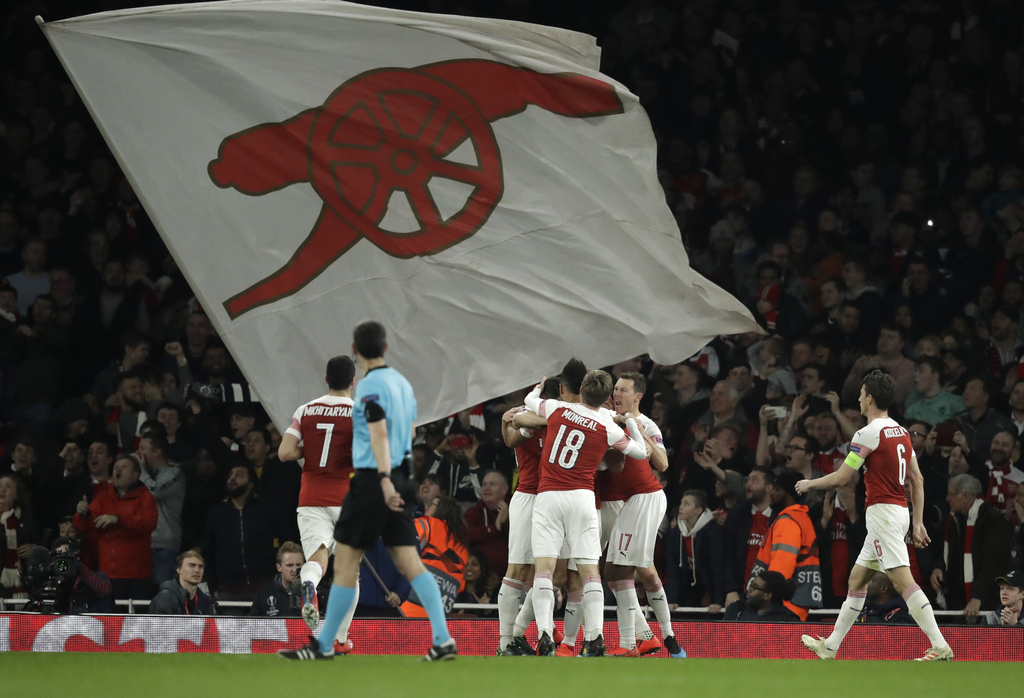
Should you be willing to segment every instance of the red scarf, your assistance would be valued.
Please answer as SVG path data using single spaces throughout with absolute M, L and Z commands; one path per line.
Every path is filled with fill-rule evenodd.
M 970 601 L 974 574 L 972 548 L 974 529 L 980 508 L 985 500 L 978 498 L 972 505 L 966 517 L 966 530 L 964 536 L 963 575 L 966 597 Z M 948 571 L 950 558 L 949 541 L 949 528 L 952 522 L 953 515 L 952 512 L 947 520 L 946 541 L 944 547 L 944 560 Z
M 20 599 L 27 598 L 27 594 L 23 585 L 19 569 L 17 534 L 21 512 L 19 508 L 14 508 L 0 515 L 0 520 L 5 531 L 6 545 L 3 570 L 0 574 L 0 582 L 3 586 L 12 590 L 13 598 Z

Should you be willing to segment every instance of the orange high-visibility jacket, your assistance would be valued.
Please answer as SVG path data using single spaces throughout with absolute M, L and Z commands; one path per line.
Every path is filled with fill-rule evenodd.
M 419 542 L 421 559 L 429 572 L 434 576 L 439 588 L 446 613 L 450 613 L 456 598 L 465 586 L 464 573 L 468 558 L 468 549 L 452 535 L 447 524 L 440 519 L 433 517 L 419 517 L 415 521 Z M 414 591 L 401 607 L 407 617 L 425 617 L 427 616 Z
M 809 608 L 822 608 L 822 589 L 817 540 L 813 525 L 807 514 L 808 506 L 794 505 L 783 509 L 769 528 L 752 570 L 750 580 L 756 577 L 765 570 L 780 572 L 786 579 L 792 579 L 795 585 L 795 592 L 791 601 L 786 601 L 784 605 L 799 616 L 802 620 L 806 620 Z

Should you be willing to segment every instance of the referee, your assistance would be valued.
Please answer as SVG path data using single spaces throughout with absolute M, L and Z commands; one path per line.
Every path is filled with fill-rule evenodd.
M 416 403 L 412 388 L 407 379 L 384 362 L 387 346 L 385 328 L 376 321 L 365 321 L 355 328 L 352 348 L 364 377 L 357 385 L 354 398 L 352 455 L 355 472 L 335 529 L 336 542 L 333 583 L 320 638 L 311 637 L 309 645 L 297 650 L 283 650 L 278 653 L 288 659 L 304 660 L 334 658 L 333 643 L 343 620 L 357 602 L 357 584 L 360 561 L 363 553 L 381 539 L 389 550 L 400 573 L 410 581 L 413 592 L 429 615 L 434 643 L 424 661 L 453 660 L 457 654 L 455 642 L 448 632 L 442 600 L 435 579 L 422 564 L 418 550 L 418 541 L 411 508 L 407 508 L 391 477 L 392 469 L 400 467 L 411 456 L 412 424 L 416 417 Z

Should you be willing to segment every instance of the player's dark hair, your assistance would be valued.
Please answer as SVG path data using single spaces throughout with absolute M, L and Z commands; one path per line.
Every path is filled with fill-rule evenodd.
M 708 499 L 707 493 L 705 491 L 698 489 L 689 489 L 682 494 L 684 498 L 688 496 L 692 498 L 695 506 L 703 510 L 707 509 Z
M 572 357 L 564 366 L 559 377 L 560 382 L 570 394 L 576 395 L 581 394 L 582 382 L 587 373 L 586 365 L 576 357 Z
M 353 341 L 357 353 L 364 358 L 371 359 L 383 357 L 387 345 L 385 328 L 380 322 L 368 320 L 360 323 L 355 329 L 353 335 Z
M 582 382 L 580 390 L 581 399 L 585 405 L 595 408 L 602 406 L 612 393 L 613 384 L 610 375 L 606 372 L 602 370 L 592 370 L 587 373 Z
M 355 364 L 351 358 L 347 356 L 342 355 L 333 357 L 328 361 L 326 369 L 326 378 L 328 386 L 331 390 L 344 390 L 350 387 L 354 378 L 356 369 Z
M 641 373 L 635 372 L 625 372 L 619 376 L 619 380 L 623 379 L 632 381 L 633 385 L 633 389 L 635 393 L 642 394 L 646 393 L 646 379 Z
M 886 411 L 895 403 L 896 385 L 895 380 L 889 375 L 879 370 L 873 370 L 864 377 L 862 383 L 866 394 L 872 397 L 876 406 L 879 410 Z
M 464 546 L 468 546 L 468 534 L 466 525 L 464 520 L 462 507 L 456 499 L 447 495 L 440 495 L 438 499 L 434 516 L 444 522 L 447 526 L 449 534 L 449 539 L 453 538 Z
M 803 479 L 803 475 L 797 471 L 789 469 L 785 469 L 777 475 L 773 484 L 775 489 L 780 489 L 784 492 L 796 502 L 800 502 L 802 498 L 796 491 L 796 484 Z
M 560 382 L 558 378 L 548 378 L 542 387 L 541 394 L 541 399 L 559 399 L 559 388 Z

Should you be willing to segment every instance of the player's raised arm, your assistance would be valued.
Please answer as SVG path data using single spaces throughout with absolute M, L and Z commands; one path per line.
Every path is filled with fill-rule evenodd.
M 812 480 L 801 480 L 796 485 L 797 493 L 801 495 L 811 490 L 829 490 L 846 485 L 854 475 L 852 474 L 862 466 L 863 460 L 858 454 L 851 452 L 841 466 L 835 471 L 823 477 Z
M 528 410 L 546 419 L 552 408 L 558 402 L 553 400 L 545 400 L 540 397 L 545 383 L 548 377 L 544 377 L 524 399 L 524 403 Z
M 515 448 L 526 442 L 528 438 L 517 426 L 513 424 L 513 417 L 523 408 L 511 408 L 503 414 L 501 427 L 503 440 L 506 446 L 510 448 Z
M 639 460 L 647 459 L 647 448 L 643 439 L 640 435 L 641 431 L 635 421 L 632 417 L 626 417 L 626 423 L 627 431 L 623 432 L 621 428 L 615 427 L 622 436 L 611 444 L 613 448 L 622 452 L 627 456 Z
M 512 424 L 517 428 L 533 429 L 547 426 L 547 419 L 532 411 L 528 410 L 524 410 L 513 416 Z

